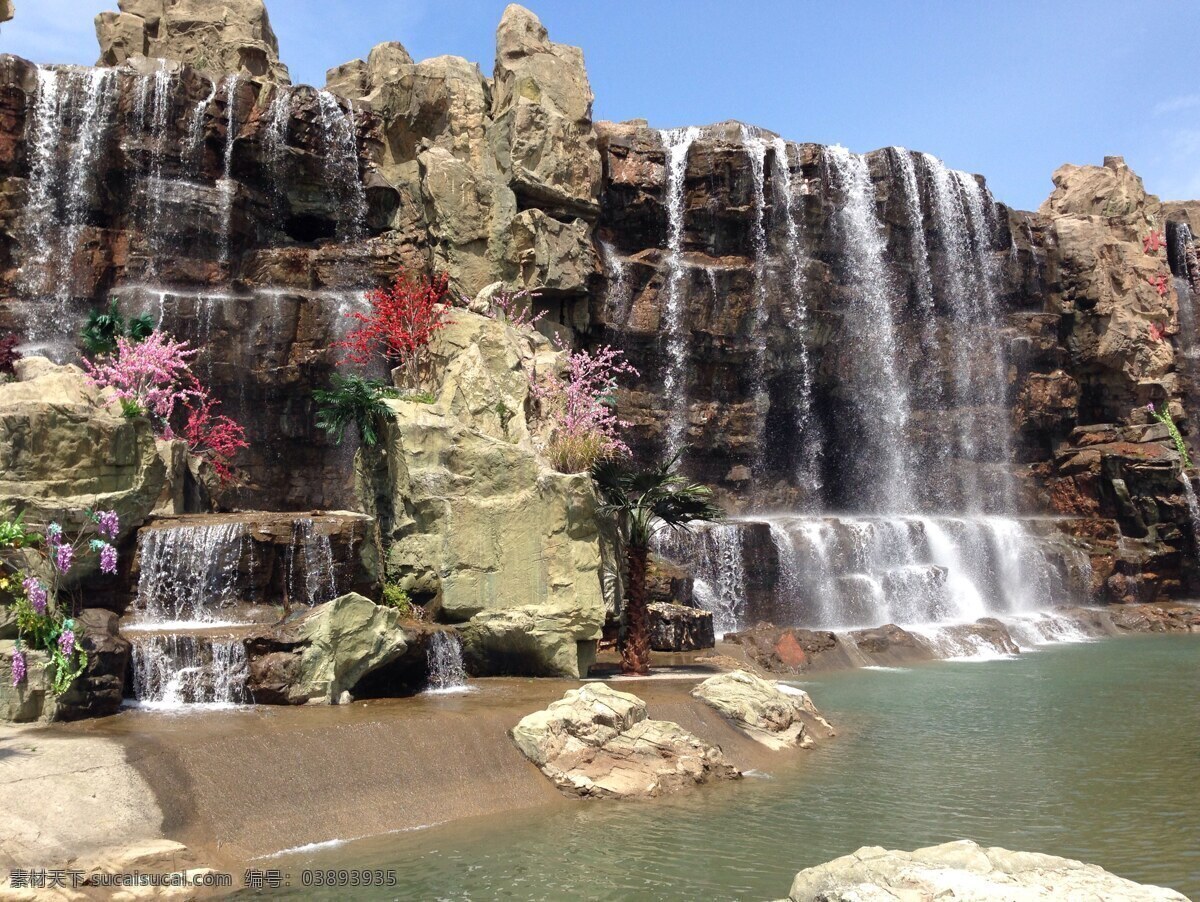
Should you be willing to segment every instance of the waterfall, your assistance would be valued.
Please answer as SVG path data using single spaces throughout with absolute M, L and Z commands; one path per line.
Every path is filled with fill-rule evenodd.
M 767 143 L 758 133 L 752 133 L 743 126 L 743 140 L 751 165 L 754 195 L 754 216 L 751 235 L 754 255 L 754 308 L 750 328 L 750 336 L 754 354 L 750 370 L 750 380 L 755 410 L 755 462 L 753 470 L 760 473 L 764 444 L 763 440 L 769 400 L 765 384 L 767 341 L 766 329 L 768 317 L 767 302 L 768 288 L 766 276 L 768 249 L 766 225 L 766 199 L 765 192 Z
M 170 102 L 174 75 L 164 61 L 159 61 L 153 74 L 140 76 L 136 115 L 135 134 L 140 137 L 148 133 L 149 150 L 146 170 L 142 183 L 141 221 L 142 231 L 146 238 L 147 274 L 151 279 L 156 275 L 161 248 L 162 211 L 165 190 L 163 172 L 170 127 Z
M 815 501 L 819 496 L 821 485 L 820 470 L 822 443 L 819 424 L 813 416 L 813 373 L 807 347 L 809 319 L 805 280 L 805 270 L 808 258 L 802 243 L 794 211 L 795 198 L 786 142 L 777 135 L 771 142 L 773 153 L 773 179 L 784 226 L 789 265 L 789 328 L 795 340 L 795 352 L 791 360 L 795 374 L 794 422 L 796 442 L 799 446 L 795 455 L 794 478 L 807 497 Z
M 898 333 L 898 314 L 892 288 L 894 283 L 886 261 L 886 242 L 877 210 L 875 192 L 866 160 L 841 146 L 826 147 L 824 157 L 830 185 L 841 199 L 834 216 L 834 225 L 841 244 L 842 262 L 853 291 L 847 313 L 847 360 L 855 379 L 853 403 L 866 445 L 859 451 L 865 459 L 874 461 L 873 480 L 863 487 L 866 497 L 861 500 L 869 510 L 894 511 L 911 509 L 914 478 L 906 450 L 911 446 L 909 385 L 899 369 L 901 349 Z
M 333 190 L 338 209 L 344 214 L 338 220 L 338 240 L 351 241 L 362 237 L 365 231 L 366 205 L 365 191 L 359 175 L 359 159 L 353 105 L 349 104 L 349 110 L 343 110 L 337 97 L 329 92 L 322 90 L 317 94 L 325 146 L 324 160 L 326 180 Z
M 685 267 L 681 258 L 684 233 L 684 190 L 689 149 L 699 135 L 699 129 L 689 128 L 660 131 L 666 158 L 666 181 L 664 198 L 667 214 L 666 278 L 664 288 L 665 299 L 661 306 L 663 318 L 662 331 L 665 337 L 666 355 L 663 389 L 669 408 L 666 436 L 666 454 L 669 459 L 682 451 L 689 415 L 688 379 L 687 374 L 688 328 L 684 321 L 685 305 L 683 286 Z
M 920 628 L 969 623 L 987 615 L 1036 623 L 1050 600 L 1074 594 L 1089 582 L 1089 574 L 1068 548 L 1055 549 L 1043 534 L 1014 519 L 1001 517 L 868 516 L 782 516 L 742 518 L 721 524 L 694 524 L 691 532 L 659 537 L 655 552 L 689 568 L 696 580 L 696 594 L 705 608 L 713 610 L 722 631 L 751 627 L 760 620 L 805 628 L 842 630 L 891 623 Z M 765 591 L 750 584 L 746 574 L 773 567 L 778 575 Z
M 654 536 L 653 547 L 654 553 L 676 560 L 687 560 L 692 566 L 694 577 L 694 595 L 700 607 L 713 613 L 715 631 L 719 634 L 737 629 L 741 623 L 741 614 L 745 607 L 746 574 L 740 529 L 736 523 L 709 524 L 691 534 L 669 529 L 661 531 Z
M 186 705 L 231 706 L 248 702 L 246 686 L 248 666 L 244 643 L 237 639 L 208 639 L 187 635 L 156 635 L 143 637 L 134 635 L 132 639 L 132 659 L 131 666 L 133 698 L 142 707 L 173 709 Z
M 194 107 L 189 122 L 187 144 L 182 158 L 190 164 L 194 172 L 198 172 L 202 169 L 204 161 L 204 128 L 209 107 L 215 101 L 218 90 L 218 82 L 210 82 L 210 93 Z
M 316 605 L 331 601 L 338 595 L 332 547 L 329 536 L 317 530 L 315 522 L 312 518 L 301 518 L 293 523 L 292 538 L 287 550 L 286 563 L 287 595 L 289 602 L 296 603 L 301 600 L 298 596 L 296 579 L 297 569 L 301 569 L 303 576 L 303 604 Z
M 69 301 L 78 291 L 76 265 L 83 234 L 93 211 L 100 205 L 95 175 L 97 160 L 109 147 L 118 80 L 116 69 L 54 68 L 39 66 L 37 91 L 26 132 L 30 160 L 28 192 L 21 227 L 29 248 L 22 265 L 20 280 L 26 292 L 44 301 L 30 306 L 25 326 L 30 340 L 64 339 L 75 323 L 69 309 Z
M 607 289 L 604 301 L 605 319 L 614 327 L 627 325 L 632 303 L 632 286 L 628 285 L 627 267 L 614 246 L 601 239 L 597 239 L 597 244 L 607 278 Z
M 1191 480 L 1186 470 L 1180 472 L 1180 480 L 1183 486 L 1186 501 L 1193 535 L 1193 545 L 1200 548 L 1200 503 Z
M 427 652 L 428 686 L 427 693 L 447 693 L 468 691 L 465 667 L 463 659 L 461 641 L 457 635 L 448 631 L 436 631 L 430 637 Z
M 240 74 L 231 74 L 224 80 L 226 97 L 226 136 L 223 154 L 222 175 L 219 185 L 222 224 L 220 257 L 219 261 L 222 267 L 228 269 L 230 265 L 232 235 L 232 217 L 237 185 L 232 178 L 232 165 L 234 148 L 238 130 L 236 105 L 237 91 L 242 79 Z
M 209 525 L 183 526 L 143 530 L 138 537 L 139 576 L 134 607 L 145 628 L 161 628 L 165 625 L 178 626 L 182 621 L 191 624 L 211 624 L 219 619 L 217 609 L 237 602 L 244 581 L 239 578 L 241 561 L 250 536 L 242 523 L 222 523 Z

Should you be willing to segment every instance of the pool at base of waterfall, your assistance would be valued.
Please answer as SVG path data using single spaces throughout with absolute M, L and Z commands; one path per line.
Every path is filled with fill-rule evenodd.
M 839 731 L 839 738 L 793 757 L 780 755 L 779 766 L 755 777 L 645 803 L 582 803 L 307 849 L 277 856 L 265 865 L 298 874 L 302 868 L 394 868 L 400 885 L 383 890 L 308 890 L 307 898 L 738 899 L 782 898 L 796 872 L 868 845 L 912 849 L 958 838 L 1089 861 L 1127 878 L 1200 896 L 1200 755 L 1200 706 L 1194 699 L 1200 680 L 1200 649 L 1193 635 L 1143 637 L 1046 647 L 1036 654 L 972 664 L 934 663 L 908 668 L 842 672 L 800 682 Z

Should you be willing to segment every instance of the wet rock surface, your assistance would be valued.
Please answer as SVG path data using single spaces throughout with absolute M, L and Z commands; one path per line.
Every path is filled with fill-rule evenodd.
M 657 602 L 649 604 L 650 622 L 650 644 L 653 651 L 680 652 L 711 648 L 715 645 L 712 613 L 683 605 Z
M 816 708 L 808 694 L 797 688 L 758 677 L 745 671 L 741 670 L 710 677 L 693 689 L 691 694 L 714 708 L 750 737 L 773 750 L 811 747 L 814 743 L 809 730 L 819 729 L 825 737 L 833 735 L 833 730 Z
M 646 704 L 637 697 L 602 684 L 590 683 L 566 693 L 562 699 L 522 719 L 511 732 L 512 739 L 525 756 L 542 770 L 564 794 L 585 798 L 652 798 L 714 780 L 740 777 L 739 771 L 726 761 L 720 749 L 705 743 L 675 723 L 647 719 Z
M 997 847 L 982 847 L 972 841 L 964 840 L 907 852 L 886 850 L 880 847 L 863 847 L 854 853 L 797 874 L 788 898 L 794 902 L 850 902 L 903 899 L 989 900 L 1003 898 L 1036 900 L 1100 898 L 1136 902 L 1159 900 L 1185 900 L 1186 896 L 1169 889 L 1139 884 L 1110 873 L 1096 865 L 1038 853 L 1016 852 Z

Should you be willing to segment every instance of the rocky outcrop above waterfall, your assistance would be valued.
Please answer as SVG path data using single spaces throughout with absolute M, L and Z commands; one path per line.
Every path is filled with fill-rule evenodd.
M 396 188 L 402 202 L 396 207 L 391 227 L 428 235 L 434 267 L 448 272 L 455 287 L 472 297 L 495 280 L 539 289 L 556 319 L 577 326 L 586 325 L 587 305 L 581 302 L 595 267 L 589 227 L 598 212 L 600 162 L 591 121 L 592 95 L 580 49 L 550 42 L 545 29 L 530 11 L 511 4 L 505 11 L 497 33 L 496 67 L 492 81 L 485 79 L 477 65 L 450 55 L 414 63 L 402 46 L 393 42 L 376 47 L 365 62 L 358 59 L 330 71 L 327 86 L 371 108 L 382 121 L 379 173 Z
M 720 748 L 709 745 L 675 723 L 648 719 L 645 703 L 635 695 L 615 690 L 605 684 L 591 683 L 567 692 L 562 699 L 522 719 L 510 733 L 517 746 L 564 794 L 582 798 L 652 798 L 715 780 L 740 777 L 739 771 L 727 762 Z
M 819 712 L 806 692 L 788 685 L 763 679 L 743 670 L 738 670 L 708 678 L 692 690 L 692 696 L 701 700 L 716 710 L 752 739 L 773 750 L 801 747 L 808 748 L 815 744 L 809 733 L 818 728 L 826 736 L 833 736 L 833 730 Z
M 929 898 L 973 902 L 1003 898 L 1037 900 L 1100 898 L 1125 902 L 1185 902 L 1186 896 L 1169 889 L 1136 883 L 1110 873 L 1096 865 L 1038 853 L 1016 852 L 997 847 L 983 847 L 967 839 L 908 852 L 868 847 L 797 874 L 790 890 L 790 902 L 851 902 L 913 898 Z
M 138 55 L 182 62 L 208 72 L 238 74 L 253 78 L 285 84 L 290 83 L 287 67 L 280 62 L 278 42 L 272 29 L 263 0 L 224 0 L 220 5 L 204 0 L 118 0 L 118 12 L 100 12 L 95 21 L 100 57 L 97 65 L 118 65 Z
M 15 10 L 13 0 L 0 0 L 0 22 L 10 21 L 14 16 Z
M 378 605 L 361 595 L 349 594 L 300 614 L 273 633 L 253 639 L 248 643 L 249 672 L 246 690 L 255 702 L 273 704 L 339 704 L 348 701 L 360 681 L 397 661 L 407 650 L 407 639 L 398 610 Z
M 73 365 L 57 366 L 44 358 L 32 357 L 18 361 L 16 381 L 0 382 L 0 503 L 11 512 L 25 511 L 27 522 L 69 521 L 83 517 L 86 510 L 116 510 L 121 519 L 121 541 L 143 523 L 157 503 L 167 475 L 148 419 L 122 417 L 119 408 L 98 390 L 89 385 L 83 372 Z
M 476 674 L 523 673 L 580 677 L 587 674 L 606 613 L 601 583 L 602 545 L 595 492 L 587 474 L 559 474 L 537 453 L 526 414 L 530 369 L 556 366 L 560 356 L 540 334 L 456 308 L 451 325 L 437 334 L 431 346 L 432 364 L 428 383 L 436 399 L 431 405 L 411 400 L 388 401 L 393 416 L 383 427 L 381 456 L 364 452 L 363 501 L 378 517 L 385 553 L 386 575 L 442 621 L 461 625 L 467 659 Z

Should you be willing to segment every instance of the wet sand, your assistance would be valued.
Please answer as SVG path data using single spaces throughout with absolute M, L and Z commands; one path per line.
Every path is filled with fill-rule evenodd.
M 506 733 L 521 717 L 550 703 L 581 681 L 504 678 L 472 681 L 476 691 L 357 702 L 342 707 L 278 707 L 170 712 L 130 709 L 110 718 L 19 730 L 21 741 L 38 750 L 15 760 L 9 771 L 18 778 L 6 806 L 47 822 L 19 824 L 18 833 L 57 833 L 52 843 L 43 842 L 46 865 L 60 864 L 63 852 L 78 857 L 113 844 L 122 845 L 159 835 L 185 844 L 203 865 L 234 868 L 252 859 L 311 844 L 373 836 L 519 810 L 585 804 L 565 798 L 514 746 Z M 714 711 L 686 694 L 704 673 L 686 672 L 645 680 L 617 680 L 614 685 L 646 700 L 651 718 L 672 720 L 722 749 L 742 770 L 786 765 L 785 756 L 800 761 L 804 753 L 773 753 L 736 731 Z M 45 749 L 72 747 L 107 764 L 106 781 L 96 785 L 96 805 L 120 801 L 120 810 L 79 835 L 68 799 L 35 807 L 17 785 L 36 786 L 63 770 L 64 751 L 52 756 Z M 24 854 L 14 864 L 27 868 L 33 864 Z

